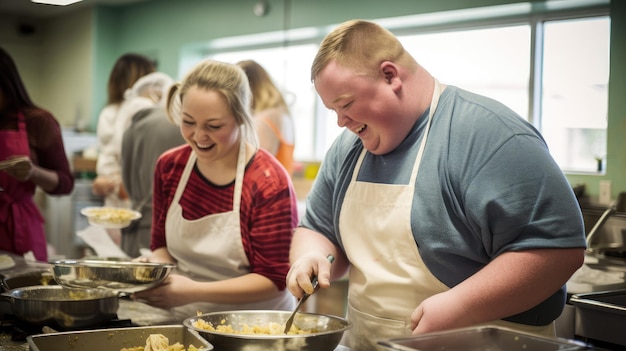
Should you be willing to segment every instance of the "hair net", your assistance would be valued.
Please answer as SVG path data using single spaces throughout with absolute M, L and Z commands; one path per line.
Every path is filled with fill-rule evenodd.
M 125 96 L 128 100 L 129 97 L 140 96 L 147 97 L 151 99 L 157 104 L 164 106 L 168 89 L 173 83 L 173 79 L 166 74 L 161 72 L 153 72 L 142 77 L 134 84 L 132 88 L 126 91 Z

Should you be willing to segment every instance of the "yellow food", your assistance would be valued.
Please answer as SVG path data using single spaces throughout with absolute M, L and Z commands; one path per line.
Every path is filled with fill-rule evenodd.
M 11 256 L 4 254 L 0 254 L 0 269 L 7 269 L 15 266 L 15 262 Z
M 93 220 L 97 222 L 104 223 L 120 224 L 128 222 L 136 218 L 136 214 L 132 211 L 128 209 L 122 208 L 104 207 L 99 208 L 90 208 L 85 210 L 85 214 Z
M 137 281 L 144 282 L 150 282 L 154 280 L 155 279 L 154 274 L 154 270 L 150 268 L 143 268 L 139 267 L 134 270 L 134 276 Z
M 50 274 L 42 274 L 40 282 L 40 284 L 45 286 L 49 285 L 50 282 L 53 281 L 53 276 Z
M 88 292 L 76 289 L 77 290 L 70 290 L 68 291 L 68 295 L 71 300 L 84 300 L 90 298 L 91 296 Z
M 249 326 L 248 324 L 243 324 L 240 329 L 235 329 L 229 324 L 225 324 L 224 320 L 221 321 L 222 324 L 215 326 L 213 324 L 202 319 L 198 319 L 193 322 L 194 327 L 201 329 L 220 333 L 233 334 L 256 335 L 285 335 L 284 330 L 284 325 L 278 324 L 280 323 L 271 322 L 267 325 L 262 326 L 258 325 Z M 316 332 L 316 330 L 306 329 L 300 329 L 293 324 L 290 329 L 286 334 L 290 335 L 301 334 L 311 334 Z
M 146 340 L 146 346 L 140 346 L 127 348 L 123 348 L 119 351 L 199 351 L 202 350 L 197 348 L 193 345 L 191 343 L 187 349 L 181 343 L 177 342 L 171 345 L 169 343 L 169 339 L 162 334 L 150 334 Z

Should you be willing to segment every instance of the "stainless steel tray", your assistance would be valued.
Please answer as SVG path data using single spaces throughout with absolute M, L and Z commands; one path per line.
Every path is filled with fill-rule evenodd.
M 575 334 L 588 338 L 606 341 L 612 343 L 626 346 L 626 335 L 624 332 L 624 326 L 626 323 L 626 290 L 608 291 L 573 295 L 570 299 L 570 303 L 574 305 L 576 309 Z
M 588 346 L 582 343 L 564 339 L 553 339 L 520 332 L 515 330 L 496 326 L 477 327 L 463 328 L 440 332 L 430 333 L 412 337 L 398 338 L 379 341 L 379 344 L 392 350 L 407 351 L 483 351 L 488 350 L 519 351 L 556 351 L 591 350 Z
M 167 325 L 163 326 L 118 328 L 44 334 L 28 336 L 27 341 L 30 351 L 118 351 L 123 348 L 145 346 L 147 337 L 151 334 L 162 334 L 168 338 L 170 345 L 179 342 L 187 348 L 191 344 L 198 348 L 204 347 L 202 350 L 212 350 L 213 346 L 206 341 L 197 333 L 181 325 Z

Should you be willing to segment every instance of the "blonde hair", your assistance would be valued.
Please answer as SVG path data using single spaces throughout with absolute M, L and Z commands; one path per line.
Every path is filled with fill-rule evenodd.
M 237 63 L 244 71 L 246 73 L 252 93 L 252 100 L 251 107 L 254 114 L 264 110 L 272 108 L 281 108 L 288 112 L 288 107 L 281 92 L 274 83 L 268 72 L 259 64 L 252 60 L 245 60 Z
M 382 62 L 389 61 L 405 67 L 413 71 L 417 69 L 417 62 L 404 48 L 396 36 L 386 29 L 375 23 L 363 20 L 350 20 L 341 24 L 324 38 L 314 59 L 311 69 L 311 78 L 313 82 L 320 72 L 332 61 L 343 67 L 351 68 L 354 72 L 367 76 L 375 77 Z
M 192 87 L 196 87 L 206 90 L 213 90 L 218 92 L 224 96 L 238 125 L 242 126 L 244 139 L 255 147 L 259 146 L 250 111 L 251 92 L 247 78 L 245 74 L 241 68 L 233 64 L 206 59 L 197 64 L 184 78 L 181 82 L 175 84 L 169 89 L 166 108 L 170 119 L 177 125 L 180 125 L 182 120 L 182 102 L 187 91 Z

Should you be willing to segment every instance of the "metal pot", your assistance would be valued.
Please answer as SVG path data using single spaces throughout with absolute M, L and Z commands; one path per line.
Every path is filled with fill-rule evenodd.
M 206 330 L 195 326 L 197 320 L 201 319 L 216 327 L 220 325 L 231 325 L 235 331 L 242 331 L 245 326 L 252 327 L 256 326 L 267 327 L 273 322 L 284 326 L 292 311 L 258 310 L 243 310 L 239 311 L 228 311 L 208 313 L 186 319 L 183 323 L 186 327 L 197 332 L 218 350 L 245 351 L 333 351 L 339 343 L 345 331 L 351 328 L 352 324 L 347 320 L 336 316 L 297 312 L 293 326 L 306 330 L 310 330 L 310 333 L 296 334 L 278 334 L 274 335 L 230 333 Z
M 176 266 L 175 264 L 124 261 L 76 259 L 62 259 L 58 260 L 51 260 L 52 269 L 52 273 L 56 282 L 60 285 L 69 288 L 96 288 L 109 290 L 128 294 L 152 288 L 162 283 Z
M 119 305 L 118 295 L 113 291 L 101 289 L 71 289 L 56 285 L 47 286 L 43 285 L 33 286 L 13 289 L 1 294 L 3 301 L 10 303 L 14 315 L 20 320 L 31 324 L 56 326 L 65 329 L 73 329 L 99 326 L 111 320 L 116 316 Z

